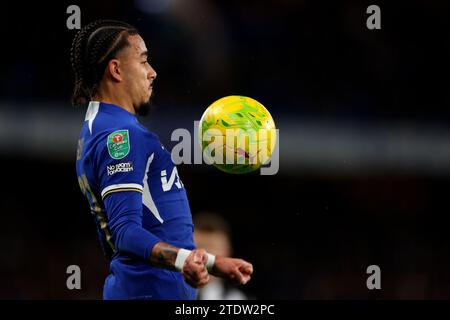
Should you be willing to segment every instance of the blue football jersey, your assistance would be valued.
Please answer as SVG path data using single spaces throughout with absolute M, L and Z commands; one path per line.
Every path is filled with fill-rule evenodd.
M 97 228 L 99 237 L 106 256 L 111 259 L 109 275 L 106 279 L 103 292 L 104 299 L 194 299 L 197 291 L 185 283 L 181 273 L 149 265 L 152 247 L 160 240 L 181 248 L 194 249 L 192 218 L 185 189 L 169 153 L 160 142 L 157 136 L 146 129 L 137 119 L 135 115 L 116 105 L 92 101 L 89 105 L 78 143 L 76 169 L 80 188 L 88 200 Z

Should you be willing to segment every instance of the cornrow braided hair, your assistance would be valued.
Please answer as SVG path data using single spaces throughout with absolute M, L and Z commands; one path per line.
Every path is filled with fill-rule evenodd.
M 88 103 L 96 93 L 96 91 L 105 71 L 106 67 L 111 59 L 115 58 L 118 52 L 130 44 L 127 39 L 129 35 L 135 35 L 139 33 L 136 28 L 126 23 L 112 20 L 97 20 L 87 25 L 78 32 L 74 38 L 71 49 L 71 64 L 75 80 L 72 98 L 72 104 L 76 106 Z

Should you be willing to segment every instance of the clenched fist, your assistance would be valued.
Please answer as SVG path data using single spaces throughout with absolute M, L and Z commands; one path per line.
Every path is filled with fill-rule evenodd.
M 232 283 L 238 285 L 243 285 L 247 283 L 251 278 L 253 272 L 253 268 L 252 264 L 244 260 L 235 258 L 216 256 L 216 260 L 211 272 L 212 275 L 223 278 L 230 281 Z
M 182 269 L 182 273 L 185 280 L 189 285 L 195 288 L 202 288 L 208 283 L 210 278 L 208 272 L 206 268 L 206 263 L 208 258 L 207 253 L 204 249 L 198 249 L 192 251 L 187 258 Z

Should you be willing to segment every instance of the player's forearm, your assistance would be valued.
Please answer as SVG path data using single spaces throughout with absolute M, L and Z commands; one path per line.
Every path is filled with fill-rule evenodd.
M 208 272 L 212 275 L 218 277 L 224 277 L 223 271 L 222 273 L 219 266 L 218 268 L 218 265 L 220 265 L 221 261 L 224 258 L 220 256 L 216 256 L 215 259 L 214 263 L 212 266 L 210 271 Z
M 164 242 L 157 242 L 153 247 L 150 257 L 150 262 L 152 265 L 175 271 L 175 263 L 179 249 L 179 248 L 173 246 Z

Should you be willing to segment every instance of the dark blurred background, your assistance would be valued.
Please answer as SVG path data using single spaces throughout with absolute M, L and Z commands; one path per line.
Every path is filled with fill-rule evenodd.
M 450 184 L 450 47 L 450 1 L 397 1 L 393 2 L 278 0 L 267 1 L 149 0 L 113 1 L 6 2 L 2 4 L 0 78 L 0 166 L 1 170 L 0 299 L 100 299 L 108 265 L 102 253 L 87 202 L 79 191 L 75 169 L 75 150 L 85 111 L 70 106 L 72 79 L 69 58 L 70 44 L 77 30 L 68 30 L 66 8 L 72 4 L 80 5 L 82 26 L 100 17 L 124 20 L 138 27 L 150 51 L 150 62 L 157 72 L 153 114 L 140 120 L 169 147 L 175 144 L 169 137 L 175 128 L 193 129 L 193 121 L 198 120 L 209 104 L 221 97 L 236 94 L 254 97 L 269 109 L 280 132 L 280 171 L 272 177 L 253 174 L 238 176 L 226 174 L 206 165 L 180 165 L 179 171 L 189 196 L 192 214 L 206 209 L 222 214 L 231 225 L 235 255 L 253 262 L 255 269 L 254 279 L 241 290 L 258 299 L 450 299 L 450 245 L 448 195 Z M 82 269 L 82 290 L 66 289 L 66 268 L 74 263 Z M 380 266 L 382 290 L 369 291 L 366 286 L 366 268 L 373 264 Z M 366 9 L 372 3 L 381 7 L 381 30 L 368 30 Z

